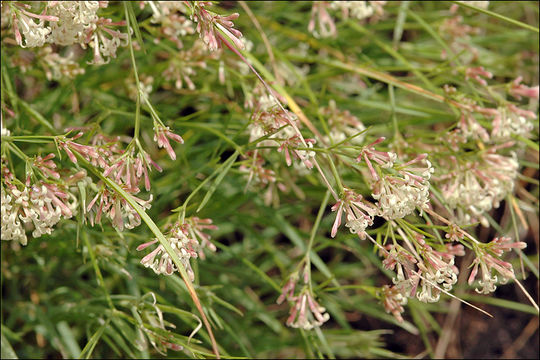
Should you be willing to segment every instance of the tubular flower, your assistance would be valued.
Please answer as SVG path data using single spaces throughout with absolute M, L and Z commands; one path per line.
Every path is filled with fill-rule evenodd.
M 330 317 L 325 308 L 319 305 L 314 299 L 311 293 L 307 290 L 306 290 L 294 299 L 295 303 L 291 308 L 290 315 L 285 324 L 294 328 L 301 328 L 305 330 L 310 330 L 321 325 L 330 319 Z
M 203 230 L 213 229 L 217 229 L 217 226 L 213 225 L 211 219 L 202 219 L 195 217 L 186 219 L 184 224 L 175 223 L 170 231 L 166 235 L 167 239 L 193 282 L 194 274 L 190 262 L 190 258 L 196 258 L 200 255 L 204 260 L 203 248 L 208 247 L 212 252 L 216 250 L 216 246 L 209 241 L 210 235 L 203 233 Z M 151 252 L 142 258 L 141 262 L 145 267 L 149 267 L 157 274 L 171 275 L 178 270 L 172 259 L 161 243 Z M 136 250 L 140 251 L 151 245 L 157 243 L 158 239 L 153 239 L 152 241 L 139 245 Z
M 215 14 L 205 9 L 206 6 L 210 4 L 210 2 L 202 1 L 198 1 L 190 4 L 193 13 L 192 20 L 198 24 L 196 29 L 201 38 L 211 51 L 215 51 L 221 47 L 222 37 L 220 31 L 224 33 L 238 48 L 243 49 L 245 44 L 239 39 L 243 36 L 240 31 L 234 28 L 234 23 L 231 21 L 238 18 L 240 14 L 236 13 L 227 16 L 223 16 Z
M 154 141 L 157 141 L 158 147 L 161 148 L 165 148 L 167 152 L 172 160 L 176 160 L 176 155 L 170 144 L 169 139 L 171 139 L 181 144 L 185 143 L 182 137 L 172 132 L 169 127 L 166 127 L 160 124 L 154 124 Z
M 86 211 L 92 226 L 101 222 L 101 218 L 104 214 L 110 219 L 113 226 L 122 232 L 124 228 L 131 229 L 141 224 L 141 217 L 137 212 L 122 196 L 103 187 L 87 206 Z M 154 200 L 152 194 L 148 200 L 144 200 L 131 195 L 136 202 L 144 209 L 150 209 L 152 200 Z M 133 189 L 129 188 L 125 185 L 121 185 L 124 191 L 133 193 Z
M 335 220 L 331 232 L 331 236 L 334 238 L 341 223 L 343 211 L 346 215 L 346 227 L 348 227 L 351 233 L 356 233 L 362 239 L 366 237 L 365 229 L 369 226 L 373 224 L 373 218 L 376 214 L 377 210 L 374 205 L 362 199 L 362 196 L 349 189 L 344 188 L 344 196 L 332 207 L 332 211 L 337 211 Z
M 450 207 L 456 210 L 458 221 L 462 223 L 470 223 L 478 220 L 487 227 L 488 223 L 483 214 L 493 208 L 497 208 L 506 195 L 513 191 L 515 178 L 518 172 L 518 164 L 516 154 L 512 152 L 510 157 L 497 154 L 495 150 L 512 145 L 511 142 L 489 148 L 489 149 L 481 154 L 479 160 L 459 165 L 455 159 L 451 159 L 458 170 L 436 178 L 441 185 L 442 195 Z
M 402 218 L 413 212 L 416 207 L 422 209 L 428 206 L 429 198 L 429 180 L 434 170 L 428 160 L 426 160 L 427 154 L 421 154 L 414 159 L 400 166 L 395 166 L 396 174 L 391 174 L 385 175 L 380 178 L 374 183 L 372 196 L 378 201 L 379 213 L 378 215 L 388 220 Z M 425 165 L 422 167 L 410 167 L 413 164 L 425 160 Z
M 66 218 L 71 218 L 76 207 L 76 199 L 73 195 L 62 189 L 57 185 L 44 182 L 38 182 L 32 185 L 27 181 L 26 185 L 21 191 L 8 181 L 4 181 L 6 188 L 2 187 L 2 227 L 1 231 L 2 235 L 2 240 L 16 240 L 22 245 L 27 245 L 27 237 L 22 223 L 32 225 L 33 229 L 32 233 L 32 237 L 37 238 L 44 234 L 51 234 L 55 225 L 60 221 L 61 217 Z
M 493 274 L 493 270 L 502 277 L 500 282 L 504 284 L 510 279 L 514 279 L 515 277 L 513 268 L 511 264 L 500 259 L 504 252 L 510 251 L 512 248 L 523 249 L 527 246 L 524 242 L 512 242 L 510 238 L 505 237 L 495 238 L 489 243 L 485 244 L 475 244 L 474 249 L 477 256 L 472 264 L 473 268 L 468 279 L 469 285 L 472 285 L 480 268 L 482 279 L 478 282 L 481 287 L 475 289 L 478 293 L 487 294 L 495 291 L 498 280 L 498 276 Z

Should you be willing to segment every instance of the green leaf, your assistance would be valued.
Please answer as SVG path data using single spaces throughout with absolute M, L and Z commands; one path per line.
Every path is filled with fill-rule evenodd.
M 221 182 L 227 174 L 236 160 L 239 154 L 236 150 L 219 168 L 218 175 L 210 188 L 207 192 L 197 209 L 196 212 L 198 212 L 204 207 L 211 197 Z
M 17 355 L 16 354 L 8 340 L 4 335 L 4 325 L 2 325 L 1 328 L 2 329 L 1 334 L 1 358 L 4 359 L 18 359 Z

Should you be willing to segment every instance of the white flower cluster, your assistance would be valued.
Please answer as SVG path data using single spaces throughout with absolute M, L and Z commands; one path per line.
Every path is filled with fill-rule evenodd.
M 429 201 L 429 180 L 434 170 L 429 161 L 425 159 L 426 165 L 424 168 L 414 168 L 406 167 L 397 173 L 402 176 L 390 175 L 386 175 L 382 177 L 375 183 L 373 195 L 374 199 L 378 200 L 379 216 L 383 217 L 388 220 L 402 218 L 413 212 L 416 207 L 425 208 Z
M 88 45 L 94 49 L 94 58 L 91 64 L 101 65 L 107 63 L 111 57 L 116 57 L 116 51 L 118 47 L 127 45 L 127 35 L 109 28 L 108 26 L 124 24 L 123 22 L 113 23 L 110 19 L 100 18 L 97 14 L 98 9 L 108 7 L 108 1 L 49 1 L 46 5 L 45 9 L 40 15 L 30 12 L 32 5 L 15 3 L 8 5 L 12 15 L 12 23 L 17 43 L 23 47 L 41 47 L 47 43 L 65 46 L 80 44 L 84 49 Z M 54 62 L 61 62 L 59 58 L 49 59 Z M 65 60 L 66 64 L 59 65 L 69 64 L 69 60 Z
M 428 268 L 422 263 L 418 264 L 419 268 L 424 269 L 423 277 L 426 278 L 421 280 L 421 290 L 416 295 L 418 299 L 423 302 L 439 302 L 441 290 L 437 286 L 449 292 L 457 281 L 457 269 L 454 265 L 454 258 L 451 258 L 449 262 L 447 263 L 443 261 L 439 258 L 438 260 L 442 265 L 436 270 L 430 267 Z
M 58 17 L 59 21 L 50 21 L 50 34 L 47 42 L 64 46 L 71 45 L 75 43 L 85 44 L 86 33 L 94 26 L 98 19 L 97 11 L 102 7 L 106 7 L 108 2 L 90 1 L 49 1 L 49 14 Z
M 197 252 L 192 247 L 192 241 L 181 231 L 177 231 L 172 234 L 174 235 L 167 239 L 193 282 L 194 278 L 194 273 L 190 264 L 190 258 L 197 258 Z M 171 275 L 178 269 L 171 258 L 162 245 L 159 245 L 157 248 L 147 255 L 141 260 L 141 264 L 148 268 L 149 267 L 157 274 Z M 143 250 L 139 246 L 138 250 Z
M 457 2 L 462 3 L 477 7 L 483 9 L 487 9 L 489 5 L 489 1 L 459 1 Z
M 495 126 L 492 133 L 492 137 L 497 140 L 510 139 L 513 135 L 524 136 L 526 137 L 533 131 L 534 127 L 533 123 L 523 116 L 518 115 L 513 112 L 508 112 L 506 108 L 499 108 L 500 117 L 498 119 L 497 126 Z
M 353 19 L 362 20 L 371 17 L 375 13 L 382 13 L 382 7 L 387 1 L 332 1 L 330 7 L 334 10 L 341 10 L 346 18 L 350 15 Z
M 267 139 L 289 139 L 295 136 L 296 132 L 290 124 L 291 122 L 298 126 L 298 117 L 293 113 L 286 110 L 287 114 L 283 113 L 274 97 L 266 94 L 257 98 L 257 116 L 254 117 L 254 121 L 249 124 L 248 128 L 250 135 L 250 142 L 254 141 L 266 135 L 272 134 Z M 270 146 L 274 145 L 274 141 L 270 140 L 266 140 L 258 144 L 261 146 Z M 283 127 L 280 131 L 274 132 L 281 127 Z M 288 120 L 292 118 L 292 122 Z
M 195 24 L 184 15 L 190 13 L 188 6 L 181 1 L 140 1 L 142 9 L 146 3 L 150 6 L 152 13 L 151 23 L 160 24 L 160 31 L 167 38 L 175 43 L 179 49 L 183 48 L 183 44 L 181 38 L 189 34 L 195 34 Z M 159 37 L 154 39 L 156 43 L 160 41 Z
M 203 248 L 208 248 L 212 251 L 216 251 L 216 246 L 209 241 L 210 235 L 203 233 L 203 229 L 217 229 L 217 226 L 212 225 L 212 219 L 201 219 L 194 217 L 185 220 L 187 221 L 182 225 L 176 223 L 173 228 L 169 233 L 168 241 L 193 282 L 194 278 L 194 273 L 190 264 L 190 259 L 200 257 L 204 259 Z M 171 275 L 178 269 L 164 247 L 160 244 L 159 246 L 143 258 L 141 262 L 145 267 L 149 267 L 157 274 Z M 137 250 L 140 251 L 153 244 L 157 243 L 157 239 L 137 246 Z
M 25 187 L 22 192 L 13 186 L 10 190 L 2 188 L 2 204 L 1 208 L 2 226 L 1 240 L 14 240 L 18 241 L 23 245 L 27 245 L 27 237 L 21 221 L 25 224 L 32 224 L 34 229 L 31 235 L 35 238 L 39 237 L 44 234 L 51 234 L 55 225 L 60 221 L 61 217 L 70 218 L 76 208 L 76 200 L 74 196 L 71 196 L 71 203 L 66 204 L 68 195 L 53 187 L 37 184 L 31 187 Z
M 44 26 L 44 21 L 42 20 L 37 24 L 31 19 L 27 16 L 23 14 L 19 14 L 19 19 L 22 31 L 22 35 L 24 36 L 25 42 L 20 44 L 23 47 L 39 47 L 44 45 L 47 40 L 47 37 L 50 33 L 50 28 Z
M 326 309 L 317 303 L 309 292 L 304 292 L 303 294 L 296 298 L 296 302 L 291 309 L 291 314 L 287 322 L 288 325 L 294 328 L 301 328 L 305 330 L 310 330 L 321 325 L 330 319 L 330 315 L 326 313 Z
M 24 229 L 20 220 L 18 216 L 18 209 L 14 203 L 12 202 L 13 198 L 1 187 L 1 240 L 14 240 L 19 242 L 20 244 L 25 245 L 27 244 L 27 237 Z
M 369 17 L 373 15 L 374 11 L 373 7 L 369 3 L 368 1 L 332 1 L 331 5 L 331 9 L 336 10 L 341 10 L 345 13 L 350 14 L 351 17 L 361 20 Z
M 166 17 L 178 11 L 183 13 L 187 13 L 189 9 L 186 6 L 183 1 L 144 1 L 140 3 L 149 5 L 151 9 L 153 14 L 151 20 L 152 23 L 160 23 L 164 21 Z
M 475 288 L 475 291 L 480 294 L 489 294 L 495 291 L 497 287 L 496 285 L 499 279 L 497 275 L 493 274 L 486 264 L 478 258 L 474 260 L 473 264 L 479 264 L 482 273 L 481 278 L 478 282 L 479 287 Z M 501 283 L 505 284 L 508 279 L 502 278 Z
M 477 219 L 486 227 L 489 225 L 483 214 L 483 213 L 499 206 L 500 201 L 504 199 L 508 193 L 512 192 L 514 187 L 514 181 L 517 176 L 519 166 L 517 161 L 516 154 L 512 152 L 511 157 L 507 157 L 496 154 L 488 154 L 484 155 L 481 163 L 475 163 L 467 165 L 464 171 L 453 173 L 449 180 L 442 187 L 442 194 L 450 208 L 457 210 L 457 215 L 460 222 L 468 223 Z
M 388 176 L 382 178 L 379 185 L 378 192 L 372 195 L 377 200 L 380 211 L 379 215 L 388 220 L 402 218 L 413 212 L 416 206 L 423 207 L 427 205 L 429 194 L 429 183 L 419 185 L 410 183 L 406 181 L 395 180 L 394 178 Z

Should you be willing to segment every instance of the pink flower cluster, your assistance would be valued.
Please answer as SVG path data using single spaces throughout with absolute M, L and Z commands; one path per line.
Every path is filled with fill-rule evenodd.
M 63 218 L 71 218 L 77 206 L 77 198 L 69 192 L 67 186 L 68 182 L 60 182 L 56 183 L 43 180 L 31 181 L 30 174 L 23 185 L 7 167 L 7 161 L 2 157 L 1 217 L 1 240 L 16 240 L 22 245 L 27 245 L 26 227 L 32 229 L 32 237 L 37 238 L 44 234 L 51 234 L 55 225 Z M 42 172 L 45 178 L 57 180 L 61 177 L 55 170 L 56 166 L 52 160 L 54 154 L 50 154 L 44 158 L 38 156 L 34 162 L 34 166 Z
M 167 234 L 167 239 L 193 282 L 194 274 L 190 263 L 190 259 L 200 257 L 204 259 L 204 254 L 203 249 L 207 248 L 212 251 L 216 251 L 216 247 L 210 240 L 210 236 L 203 231 L 217 229 L 217 226 L 213 225 L 211 219 L 201 219 L 197 217 L 193 217 L 185 220 L 184 224 L 175 223 Z M 171 275 L 178 269 L 172 259 L 163 246 L 160 243 L 154 250 L 142 258 L 141 262 L 145 267 L 149 267 L 157 274 Z M 138 246 L 136 250 L 140 251 L 158 242 L 157 238 Z
M 240 39 L 243 35 L 239 30 L 235 29 L 233 21 L 239 17 L 238 12 L 227 16 L 223 16 L 210 12 L 205 8 L 212 3 L 207 1 L 198 1 L 193 3 L 188 3 L 192 11 L 192 20 L 198 24 L 196 29 L 201 38 L 211 51 L 214 51 L 220 48 L 224 38 L 223 37 L 222 33 L 235 44 L 238 48 L 243 49 L 244 45 Z
M 502 237 L 500 238 L 494 238 L 490 243 L 484 244 L 475 244 L 474 250 L 477 256 L 473 262 L 473 268 L 468 279 L 469 286 L 472 284 L 481 269 L 481 279 L 478 283 L 481 287 L 474 289 L 479 293 L 488 294 L 496 290 L 496 284 L 499 278 L 493 272 L 497 273 L 502 276 L 501 283 L 505 283 L 510 279 L 515 279 L 513 268 L 511 264 L 500 259 L 503 254 L 513 249 L 524 249 L 527 245 L 523 242 L 512 242 L 512 239 L 508 237 Z
M 301 328 L 305 330 L 309 330 L 321 326 L 324 322 L 328 321 L 330 317 L 325 308 L 318 304 L 310 290 L 305 285 L 299 295 L 294 296 L 296 284 L 298 281 L 298 273 L 294 273 L 282 289 L 282 293 L 277 300 L 278 305 L 279 304 L 283 303 L 286 299 L 294 303 L 290 309 L 290 314 L 286 322 L 287 325 L 296 328 Z M 304 271 L 304 283 L 306 284 L 310 281 L 306 271 Z

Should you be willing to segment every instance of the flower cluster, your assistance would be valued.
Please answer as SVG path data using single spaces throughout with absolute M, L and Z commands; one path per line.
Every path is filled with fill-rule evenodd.
M 514 151 L 510 157 L 495 153 L 496 149 L 510 146 L 514 143 L 510 142 L 505 144 L 491 147 L 480 154 L 478 160 L 460 164 L 455 158 L 451 158 L 456 170 L 435 179 L 441 187 L 442 194 L 449 207 L 457 211 L 457 218 L 459 223 L 469 223 L 478 220 L 487 227 L 488 223 L 483 214 L 493 208 L 497 208 L 499 204 L 514 187 L 514 182 L 518 172 L 518 163 Z
M 149 155 L 139 146 L 136 151 L 135 143 L 131 143 L 126 150 L 122 150 L 119 137 L 111 138 L 98 134 L 93 137 L 90 145 L 83 145 L 72 141 L 82 136 L 82 132 L 70 139 L 57 139 L 60 148 L 66 152 L 71 161 L 78 162 L 74 151 L 95 166 L 103 169 L 103 175 L 110 178 L 126 192 L 144 209 L 149 209 L 153 198 L 151 194 L 147 201 L 134 196 L 140 192 L 140 186 L 143 181 L 145 189 L 149 191 L 151 187 L 149 173 L 153 166 L 156 170 L 161 171 L 161 167 L 151 159 Z M 99 189 L 97 193 L 89 203 L 85 210 L 92 226 L 100 222 L 104 213 L 111 221 L 113 226 L 120 230 L 133 228 L 141 224 L 141 217 L 124 197 L 106 187 L 101 180 L 98 184 Z M 161 135 L 165 134 L 165 129 Z
M 189 12 L 188 6 L 183 2 L 179 1 L 141 1 L 141 9 L 147 4 L 151 7 L 152 15 L 151 22 L 154 24 L 160 24 L 159 31 L 164 37 L 177 45 L 178 49 L 183 48 L 183 41 L 180 39 L 188 34 L 194 34 L 195 30 L 194 23 L 185 16 L 183 16 Z M 153 41 L 159 42 L 161 38 L 157 38 Z
M 111 177 L 117 184 L 124 184 L 131 193 L 139 193 L 139 183 L 144 179 L 145 188 L 148 192 L 151 187 L 148 174 L 152 166 L 157 170 L 161 172 L 162 168 L 151 159 L 148 153 L 141 149 L 140 148 L 136 156 L 134 155 L 135 149 L 132 147 L 106 167 L 103 175 Z
M 243 36 L 240 31 L 234 28 L 233 20 L 237 19 L 239 15 L 237 12 L 227 16 L 222 16 L 214 13 L 206 9 L 210 2 L 202 1 L 197 1 L 189 4 L 192 14 L 192 20 L 198 24 L 196 29 L 204 43 L 208 46 L 209 50 L 214 51 L 220 48 L 222 41 L 226 40 L 221 33 L 222 33 L 240 49 L 244 49 L 244 43 L 239 39 Z
M 366 128 L 362 122 L 357 117 L 353 115 L 347 110 L 343 111 L 337 108 L 334 100 L 330 100 L 328 107 L 322 108 L 320 109 L 320 113 L 324 116 L 328 118 L 328 123 L 330 130 L 329 136 L 325 137 L 325 141 L 329 143 L 339 143 L 350 137 L 354 136 L 350 141 L 351 144 L 358 145 L 362 144 L 365 137 L 363 133 Z
M 287 325 L 295 328 L 301 328 L 305 330 L 310 330 L 321 325 L 330 319 L 330 315 L 326 313 L 326 309 L 317 303 L 312 292 L 305 285 L 298 295 L 294 295 L 296 285 L 299 279 L 297 271 L 291 275 L 291 276 L 283 288 L 282 293 L 277 300 L 277 304 L 281 304 L 286 299 L 294 303 L 290 309 L 290 314 L 286 322 Z M 304 282 L 306 285 L 309 281 L 309 278 L 304 270 Z
M 190 259 L 200 257 L 204 259 L 203 249 L 207 248 L 212 251 L 216 251 L 216 247 L 210 240 L 210 236 L 204 233 L 205 230 L 214 230 L 218 227 L 212 224 L 212 219 L 201 219 L 197 217 L 185 219 L 183 224 L 176 222 L 166 236 L 168 241 L 193 282 L 194 274 L 190 263 Z M 161 243 L 151 252 L 142 258 L 141 262 L 145 267 L 149 267 L 157 274 L 171 275 L 178 270 L 171 257 L 167 252 Z M 157 243 L 158 239 L 153 239 L 152 241 L 139 245 L 136 250 L 140 251 L 151 245 Z
M 170 57 L 169 61 L 169 65 L 163 72 L 164 79 L 168 81 L 173 81 L 176 89 L 182 89 L 185 83 L 190 90 L 195 90 L 196 86 L 192 79 L 192 78 L 197 72 L 196 68 L 205 69 L 207 66 L 206 60 L 213 58 L 207 52 L 204 43 L 200 40 L 194 42 L 193 47 L 187 50 L 182 50 L 177 52 L 174 57 Z
M 373 17 L 372 20 L 375 20 L 374 14 L 378 17 L 382 16 L 384 12 L 383 7 L 387 1 L 334 1 L 330 2 L 326 1 L 314 1 L 312 6 L 311 17 L 308 26 L 308 31 L 312 33 L 317 38 L 321 37 L 324 38 L 337 36 L 337 29 L 334 20 L 327 10 L 340 10 L 342 18 L 347 19 L 350 17 L 360 21 Z M 317 23 L 317 29 L 314 27 Z
M 101 65 L 109 62 L 111 57 L 115 58 L 118 46 L 127 46 L 127 35 L 111 28 L 113 26 L 120 26 L 125 25 L 124 21 L 114 22 L 110 19 L 102 18 L 97 15 L 98 9 L 108 7 L 108 1 L 48 1 L 40 15 L 31 11 L 39 11 L 31 8 L 41 7 L 43 2 L 37 2 L 31 5 L 14 2 L 9 2 L 9 9 L 11 16 L 11 20 L 16 41 L 21 47 L 40 47 L 48 43 L 63 46 L 78 44 L 85 48 L 89 45 L 93 50 L 94 56 L 91 64 Z M 50 62 L 60 62 L 59 66 L 70 66 L 70 59 L 64 60 L 50 55 Z
M 110 219 L 113 226 L 122 232 L 124 228 L 131 229 L 141 224 L 141 218 L 137 211 L 130 205 L 126 199 L 116 192 L 108 190 L 102 183 L 101 188 L 95 196 L 90 202 L 85 210 L 92 226 L 101 222 L 101 218 L 104 213 Z M 143 200 L 131 194 L 132 199 L 140 206 L 144 209 L 149 209 L 153 198 L 152 194 L 148 200 Z M 128 193 L 134 191 L 123 184 L 122 189 Z
M 379 294 L 387 312 L 392 313 L 398 321 L 403 321 L 401 314 L 404 310 L 402 306 L 406 304 L 409 297 L 414 297 L 423 302 L 437 302 L 442 291 L 450 291 L 457 280 L 458 270 L 454 263 L 455 256 L 465 256 L 464 246 L 460 244 L 455 245 L 448 243 L 443 246 L 438 245 L 441 250 L 437 250 L 425 240 L 423 235 L 415 233 L 410 236 L 406 236 L 402 229 L 397 229 L 411 250 L 407 250 L 397 243 L 380 248 L 380 253 L 384 259 L 383 263 L 384 269 L 396 271 L 396 275 L 392 280 L 393 286 L 384 285 Z
M 43 46 L 38 53 L 37 59 L 42 63 L 42 65 L 45 70 L 45 74 L 48 80 L 58 80 L 64 77 L 70 79 L 76 77 L 77 75 L 84 74 L 85 70 L 75 61 L 72 52 L 67 57 L 61 57 L 58 53 L 54 52 L 51 46 Z
M 457 245 L 447 244 L 445 251 L 441 252 L 434 250 L 421 236 L 417 236 L 415 243 L 418 244 L 418 252 L 423 261 L 418 263 L 419 275 L 423 275 L 424 278 L 421 279 L 421 291 L 417 293 L 417 297 L 420 301 L 427 302 L 437 302 L 440 296 L 441 288 L 449 292 L 457 281 L 458 268 L 454 264 L 454 260 L 455 256 L 461 256 L 465 255 L 464 248 L 461 244 Z
M 29 175 L 24 184 L 19 181 L 7 167 L 7 162 L 3 157 L 2 165 L 1 210 L 1 217 L 2 221 L 1 236 L 2 240 L 16 240 L 22 245 L 27 245 L 27 238 L 25 226 L 32 229 L 32 237 L 37 238 L 44 234 L 51 234 L 55 225 L 63 218 L 71 218 L 77 206 L 77 200 L 74 195 L 70 193 L 65 185 L 40 180 L 32 182 Z M 59 178 L 59 174 L 53 169 L 57 166 L 50 160 L 55 156 L 51 154 L 45 158 L 38 157 L 35 167 L 42 170 L 45 177 Z
M 481 287 L 475 289 L 478 293 L 487 294 L 495 291 L 498 280 L 498 276 L 493 274 L 493 270 L 501 276 L 501 283 L 505 283 L 510 279 L 515 279 L 513 268 L 511 264 L 500 259 L 504 252 L 509 251 L 514 248 L 519 249 L 524 249 L 527 245 L 523 242 L 512 242 L 511 238 L 505 237 L 495 238 L 489 243 L 485 244 L 479 243 L 475 243 L 474 250 L 476 254 L 476 258 L 473 262 L 473 268 L 468 279 L 469 285 L 472 285 L 480 269 L 482 278 L 478 283 Z
M 356 161 L 365 161 L 369 169 L 373 181 L 372 188 L 373 192 L 372 196 L 378 201 L 377 204 L 379 211 L 378 215 L 388 220 L 402 218 L 413 212 L 416 207 L 422 209 L 426 207 L 429 201 L 429 180 L 434 170 L 429 160 L 427 160 L 427 154 L 422 154 L 403 164 L 399 165 L 395 164 L 397 157 L 396 153 L 388 152 L 383 152 L 375 150 L 374 146 L 385 139 L 381 137 L 374 142 L 364 147 Z M 375 170 L 371 160 L 375 161 L 378 171 Z M 410 166 L 424 161 L 424 165 Z
M 382 16 L 384 12 L 383 8 L 387 1 L 332 1 L 331 8 L 337 10 L 341 10 L 345 19 L 347 19 L 349 16 L 358 20 L 363 20 L 368 18 L 374 15 Z
M 387 313 L 391 313 L 395 317 L 398 322 L 403 322 L 404 320 L 401 314 L 405 311 L 402 305 L 406 305 L 408 301 L 408 297 L 404 296 L 402 291 L 396 286 L 384 285 L 381 289 L 378 295 Z
M 493 129 L 491 135 L 492 139 L 497 140 L 508 140 L 514 135 L 529 137 L 529 136 L 534 128 L 534 124 L 529 119 L 536 119 L 536 114 L 531 111 L 521 109 L 512 104 L 509 104 L 505 107 L 499 107 L 495 112 L 493 118 Z
M 346 215 L 346 227 L 348 227 L 351 233 L 356 233 L 362 239 L 364 239 L 366 235 L 365 231 L 367 227 L 373 224 L 373 218 L 378 212 L 377 208 L 372 204 L 362 199 L 362 196 L 349 189 L 344 188 L 343 197 L 332 207 L 332 211 L 337 211 L 335 220 L 331 232 L 331 236 L 334 238 L 341 223 L 343 211 Z
M 256 103 L 256 110 L 253 112 L 251 122 L 249 126 L 250 136 L 250 141 L 255 141 L 264 136 L 268 139 L 258 142 L 257 146 L 272 146 L 277 143 L 279 145 L 277 150 L 285 155 L 286 164 L 289 166 L 293 165 L 300 175 L 306 175 L 307 171 L 314 167 L 313 159 L 315 156 L 315 152 L 311 150 L 316 140 L 310 138 L 306 139 L 297 132 L 299 125 L 298 117 L 294 114 L 281 108 L 272 96 L 266 95 L 258 99 Z M 299 160 L 299 163 L 292 160 Z

